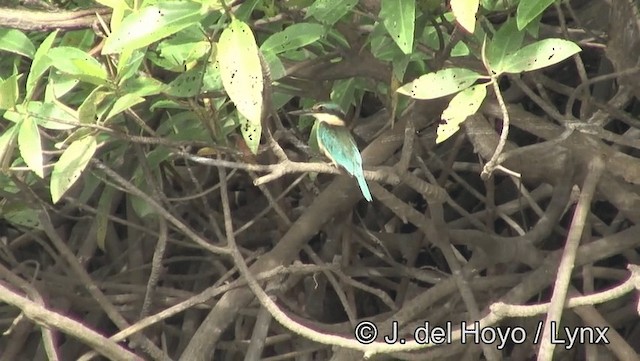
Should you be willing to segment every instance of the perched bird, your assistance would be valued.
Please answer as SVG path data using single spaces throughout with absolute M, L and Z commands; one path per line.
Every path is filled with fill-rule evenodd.
M 289 113 L 296 115 L 313 115 L 318 122 L 316 133 L 318 145 L 322 151 L 333 163 L 336 167 L 340 166 L 346 170 L 350 175 L 355 177 L 363 195 L 367 201 L 372 201 L 372 197 L 365 179 L 363 169 L 361 156 L 355 141 L 346 125 L 344 120 L 345 116 L 342 112 L 339 106 L 333 103 L 318 103 L 308 110 L 293 111 Z

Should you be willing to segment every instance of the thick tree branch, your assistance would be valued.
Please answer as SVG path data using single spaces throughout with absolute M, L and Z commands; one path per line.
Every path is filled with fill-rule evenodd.
M 104 18 L 107 22 L 111 15 L 111 9 L 107 8 L 98 8 L 75 11 L 65 11 L 57 12 L 17 9 L 0 7 L 0 27 L 11 28 L 27 31 L 47 31 L 60 30 L 67 31 L 87 28 L 91 28 L 98 19 L 96 15 L 97 14 Z

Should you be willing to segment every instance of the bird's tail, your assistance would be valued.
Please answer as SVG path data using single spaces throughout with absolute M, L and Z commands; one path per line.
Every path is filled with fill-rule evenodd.
M 362 172 L 361 172 L 355 176 L 358 182 L 358 184 L 365 199 L 370 202 L 372 201 L 372 197 L 367 183 Z

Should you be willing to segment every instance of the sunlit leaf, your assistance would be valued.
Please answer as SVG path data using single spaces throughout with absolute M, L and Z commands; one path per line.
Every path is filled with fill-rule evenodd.
M 72 129 L 77 126 L 67 123 L 77 123 L 78 119 L 75 114 L 71 114 L 63 109 L 58 104 L 51 102 L 46 103 L 35 101 L 31 101 L 26 104 L 21 104 L 17 105 L 15 110 L 8 110 L 4 115 L 5 118 L 13 122 L 18 123 L 28 117 L 32 118 L 36 121 L 37 125 L 48 129 L 57 130 L 65 130 Z
M 246 119 L 247 123 L 242 126 L 249 130 L 246 134 L 253 135 L 253 139 L 245 138 L 248 144 L 256 144 L 252 151 L 257 151 L 257 144 L 259 144 L 260 132 L 253 131 L 261 128 L 263 78 L 259 55 L 254 36 L 249 26 L 240 20 L 234 19 L 221 35 L 218 44 L 217 60 L 219 64 L 222 82 L 227 93 L 242 116 Z
M 126 49 L 122 52 L 119 59 L 117 67 L 118 80 L 121 82 L 126 80 L 130 78 L 136 74 L 145 57 L 146 52 L 139 49 L 133 50 Z
M 154 52 L 149 52 L 147 55 L 155 64 L 168 70 L 176 72 L 184 71 L 185 67 L 191 63 L 199 60 L 209 53 L 211 46 L 210 42 L 205 40 L 191 41 L 179 36 L 180 33 L 175 36 L 160 43 Z
M 56 30 L 48 35 L 40 45 L 35 53 L 27 79 L 26 84 L 26 99 L 31 99 L 34 88 L 40 78 L 46 71 L 50 67 L 51 63 L 50 59 L 47 55 L 59 31 Z
M 434 73 L 429 73 L 422 76 L 412 82 L 405 85 L 398 89 L 398 92 L 416 99 L 433 99 L 455 93 L 468 87 L 481 77 L 481 75 L 471 70 L 463 68 L 451 68 L 444 69 Z
M 478 12 L 479 4 L 479 0 L 451 0 L 450 4 L 453 13 L 458 23 L 466 30 L 470 33 L 474 33 L 475 29 L 476 17 L 476 13 Z
M 0 109 L 9 109 L 14 107 L 19 97 L 18 78 L 20 78 L 21 74 L 15 74 L 0 82 Z
M 18 137 L 18 146 L 22 157 L 28 167 L 37 175 L 42 179 L 44 176 L 43 159 L 42 150 L 41 139 L 35 119 L 31 117 L 26 117 L 21 121 Z
M 240 126 L 241 133 L 248 148 L 255 154 L 256 154 L 259 146 L 262 127 L 259 123 L 257 124 L 251 123 L 248 119 L 241 115 L 238 115 Z
M 120 53 L 125 49 L 135 49 L 143 47 L 177 32 L 200 21 L 207 14 L 201 12 L 202 5 L 194 2 L 184 1 L 165 1 L 144 8 L 127 16 L 122 22 L 119 28 L 108 37 L 102 52 L 104 54 Z
M 79 122 L 86 124 L 94 124 L 97 119 L 97 109 L 98 105 L 102 102 L 109 93 L 105 91 L 102 87 L 96 87 L 87 97 L 83 103 L 79 106 L 77 111 L 78 117 Z
M 51 176 L 50 190 L 53 203 L 57 203 L 68 189 L 72 187 L 80 176 L 93 156 L 97 148 L 97 144 L 95 136 L 88 136 L 70 144 L 60 157 L 54 166 Z
M 0 28 L 0 49 L 5 51 L 18 54 L 29 58 L 33 58 L 35 51 L 35 47 L 31 41 L 22 31 L 15 29 L 4 28 Z
M 106 121 L 137 104 L 142 103 L 145 99 L 135 94 L 126 94 L 116 100 L 112 108 L 107 116 L 104 120 Z
M 518 73 L 526 71 L 530 71 L 540 69 L 558 63 L 575 54 L 581 51 L 581 48 L 573 42 L 561 39 L 545 39 L 523 47 L 510 57 L 503 62 L 503 71 L 506 73 Z
M 71 47 L 57 47 L 49 50 L 48 55 L 51 61 L 51 65 L 60 71 L 73 77 L 83 81 L 98 85 L 104 85 L 108 84 L 108 75 L 103 65 L 87 53 L 77 48 Z
M 479 84 L 470 87 L 458 93 L 450 102 L 448 106 L 442 113 L 442 123 L 438 126 L 437 133 L 436 143 L 440 143 L 446 140 L 458 131 L 460 124 L 466 120 L 468 116 L 475 114 L 481 105 L 487 93 L 486 84 Z
M 489 43 L 486 49 L 486 54 L 487 62 L 491 70 L 496 74 L 501 74 L 505 63 L 510 61 L 511 57 L 519 50 L 522 44 L 524 36 L 524 31 L 518 31 L 517 28 L 515 19 L 511 18 L 501 25 Z

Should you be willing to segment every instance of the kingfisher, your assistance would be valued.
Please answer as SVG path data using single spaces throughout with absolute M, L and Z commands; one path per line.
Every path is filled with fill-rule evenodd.
M 336 167 L 341 167 L 347 171 L 351 176 L 355 177 L 365 199 L 371 203 L 372 197 L 364 176 L 361 155 L 354 139 L 346 125 L 345 120 L 345 115 L 337 104 L 324 102 L 316 104 L 310 109 L 295 111 L 289 113 L 295 115 L 310 115 L 314 117 L 318 123 L 316 130 L 317 142 L 321 151 L 331 160 Z

